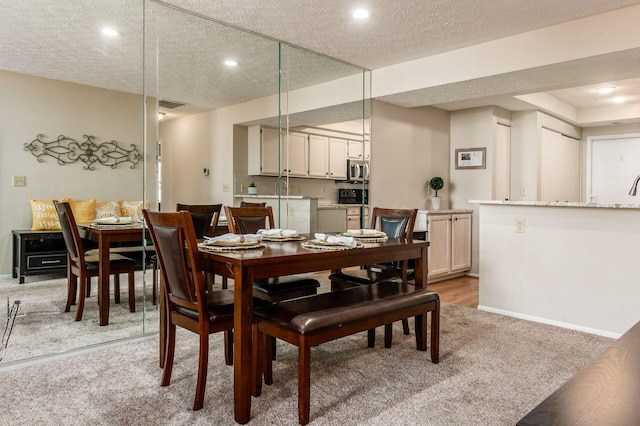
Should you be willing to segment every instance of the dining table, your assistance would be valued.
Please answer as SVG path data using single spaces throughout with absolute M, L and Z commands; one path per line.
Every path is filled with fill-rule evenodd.
M 426 286 L 428 242 L 389 238 L 383 241 L 359 243 L 354 249 L 341 247 L 322 249 L 305 248 L 304 242 L 314 237 L 308 235 L 305 240 L 265 242 L 261 248 L 246 250 L 236 250 L 214 251 L 207 248 L 201 248 L 203 270 L 234 279 L 234 418 L 237 423 L 244 424 L 250 421 L 251 415 L 253 288 L 253 280 L 297 274 L 325 271 L 360 265 L 415 259 L 415 286 Z
M 109 255 L 112 243 L 137 242 L 142 246 L 145 240 L 145 228 L 142 223 L 119 224 L 106 224 L 78 223 L 78 226 L 81 238 L 92 241 L 97 242 L 99 259 L 98 264 L 99 269 L 98 282 L 99 326 L 107 326 L 109 322 L 110 266 Z

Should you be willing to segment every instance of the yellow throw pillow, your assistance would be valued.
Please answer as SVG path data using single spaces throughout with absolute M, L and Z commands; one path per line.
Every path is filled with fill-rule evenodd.
M 67 202 L 69 203 L 75 219 L 77 223 L 91 223 L 96 217 L 96 199 L 82 200 L 75 200 L 67 198 L 61 198 L 61 201 Z
M 30 201 L 32 212 L 32 226 L 31 230 L 35 231 L 42 230 L 57 230 L 61 229 L 59 219 L 53 200 L 42 200 L 30 199 Z
M 122 216 L 121 207 L 120 208 L 121 200 L 115 200 L 113 201 L 96 201 L 96 219 L 99 219 L 107 217 L 118 217 Z
M 131 217 L 134 222 L 138 221 L 142 221 L 143 217 L 142 211 L 143 209 L 143 201 L 121 201 L 121 212 L 123 217 Z M 148 208 L 148 202 L 146 202 L 144 208 Z

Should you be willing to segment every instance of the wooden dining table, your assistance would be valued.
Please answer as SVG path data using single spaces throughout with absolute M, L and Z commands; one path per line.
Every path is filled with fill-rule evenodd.
M 110 248 L 112 243 L 125 242 L 139 242 L 142 246 L 145 236 L 145 228 L 142 224 L 136 223 L 134 224 L 110 225 L 78 224 L 81 238 L 93 241 L 98 243 L 99 263 L 98 290 L 99 316 L 99 325 L 104 326 L 108 325 L 109 319 L 110 263 L 109 258 Z
M 259 279 L 319 271 L 334 270 L 345 267 L 411 259 L 416 259 L 415 268 L 415 285 L 421 287 L 426 285 L 428 243 L 424 241 L 411 241 L 403 239 L 389 239 L 383 242 L 367 243 L 361 247 L 344 250 L 320 250 L 303 248 L 300 241 L 278 242 L 267 242 L 265 248 L 255 250 L 215 252 L 202 249 L 203 267 L 205 271 L 234 279 L 234 409 L 235 421 L 241 424 L 249 423 L 251 415 L 253 290 L 253 281 Z

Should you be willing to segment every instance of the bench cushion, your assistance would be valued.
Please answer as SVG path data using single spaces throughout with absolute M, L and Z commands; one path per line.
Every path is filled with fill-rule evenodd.
M 439 300 L 438 294 L 430 289 L 394 282 L 381 282 L 365 286 L 360 286 L 333 292 L 324 293 L 276 303 L 255 310 L 254 314 L 257 319 L 277 324 L 281 328 L 289 329 L 300 334 L 308 334 L 342 326 L 344 324 L 358 321 Z

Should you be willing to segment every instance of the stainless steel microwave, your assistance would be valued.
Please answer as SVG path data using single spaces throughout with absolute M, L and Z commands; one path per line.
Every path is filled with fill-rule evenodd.
M 348 181 L 355 182 L 368 182 L 370 174 L 369 173 L 369 162 L 361 160 L 347 160 L 347 165 Z

